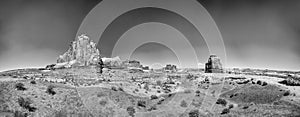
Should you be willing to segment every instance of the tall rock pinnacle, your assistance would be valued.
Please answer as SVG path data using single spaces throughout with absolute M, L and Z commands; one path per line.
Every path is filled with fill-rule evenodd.
M 72 42 L 67 52 L 65 52 L 62 56 L 61 54 L 57 60 L 57 63 L 72 63 L 72 67 L 73 65 L 78 66 L 83 66 L 94 65 L 98 64 L 98 63 L 100 59 L 100 55 L 99 51 L 96 47 L 96 43 L 95 43 L 91 40 L 90 40 L 88 36 L 84 34 L 81 35 L 77 37 L 79 38 L 77 40 Z
M 210 55 L 210 56 L 207 63 L 205 65 L 205 73 L 223 73 L 222 65 L 220 59 L 220 58 L 215 55 Z

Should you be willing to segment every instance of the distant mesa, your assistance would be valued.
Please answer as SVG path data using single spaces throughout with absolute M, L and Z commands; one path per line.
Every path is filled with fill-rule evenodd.
M 215 55 L 210 55 L 210 56 L 207 63 L 205 65 L 205 73 L 223 73 L 223 70 L 222 65 L 220 59 L 220 58 Z

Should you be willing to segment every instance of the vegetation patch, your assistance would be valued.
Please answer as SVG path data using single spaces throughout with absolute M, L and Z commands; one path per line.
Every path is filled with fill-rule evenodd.
M 285 91 L 274 85 L 260 86 L 262 85 L 243 85 L 245 86 L 238 87 L 232 90 L 221 95 L 221 97 L 224 97 L 232 101 L 239 103 L 250 103 L 252 102 L 256 104 L 262 104 L 271 103 L 280 99 L 281 99 L 282 96 L 284 96 Z
M 225 106 L 227 105 L 227 101 L 225 99 L 219 98 L 216 103 L 217 104 L 219 104 Z
M 279 82 L 279 83 L 284 84 L 288 86 L 300 86 L 300 79 L 298 79 L 290 77 L 291 78 L 288 78 L 284 80 Z
M 36 108 L 32 106 L 31 105 L 32 101 L 28 98 L 26 98 L 20 97 L 19 99 L 18 97 L 18 102 L 21 107 L 29 111 L 29 112 L 33 112 L 36 111 L 37 108 Z
M 25 88 L 23 83 L 17 83 L 15 86 L 16 89 L 19 90 L 23 91 L 27 89 Z
M 50 94 L 51 95 L 55 95 L 57 93 L 52 89 L 56 88 L 52 85 L 49 85 L 47 88 L 46 93 Z

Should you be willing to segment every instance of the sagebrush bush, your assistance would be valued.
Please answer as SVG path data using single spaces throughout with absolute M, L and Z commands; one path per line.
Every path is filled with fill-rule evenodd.
M 153 100 L 154 99 L 158 99 L 158 96 L 154 95 L 151 95 L 151 99 Z
M 288 78 L 284 80 L 279 82 L 279 83 L 284 84 L 288 86 L 300 86 L 300 80 L 298 79 L 292 78 Z
M 18 97 L 18 102 L 21 107 L 29 111 L 29 112 L 33 112 L 37 109 L 36 108 L 29 105 L 33 102 L 28 98 L 26 98 L 20 97 L 19 99 Z
M 131 107 L 127 107 L 127 111 L 130 116 L 134 117 L 135 111 L 134 107 L 130 106 Z
M 15 86 L 17 90 L 22 90 L 23 91 L 27 89 L 25 88 L 23 83 L 17 83 Z
M 46 93 L 53 95 L 55 95 L 57 93 L 52 89 L 56 88 L 52 85 L 49 85 L 47 88 Z
M 223 99 L 219 98 L 216 103 L 216 104 L 220 104 L 224 106 L 226 106 L 227 102 L 225 99 Z
M 192 110 L 188 113 L 189 117 L 199 117 L 199 110 Z
M 226 114 L 230 112 L 230 109 L 226 108 L 222 110 L 221 114 Z

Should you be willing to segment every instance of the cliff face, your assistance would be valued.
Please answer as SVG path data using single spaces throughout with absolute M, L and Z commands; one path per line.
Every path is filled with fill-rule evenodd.
M 208 61 L 205 65 L 205 72 L 208 73 L 221 73 L 223 72 L 222 65 L 220 59 L 220 58 L 215 55 L 211 55 L 208 60 Z
M 81 66 L 96 65 L 100 60 L 100 55 L 99 51 L 96 47 L 96 43 L 92 42 L 92 40 L 90 40 L 88 36 L 83 34 L 83 35 L 78 36 L 78 38 L 77 40 L 72 42 L 67 52 L 65 52 L 62 56 L 61 54 L 57 60 L 57 63 L 71 63 L 72 65 Z

